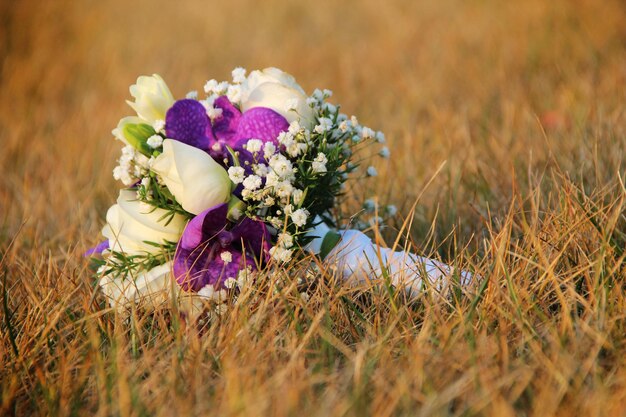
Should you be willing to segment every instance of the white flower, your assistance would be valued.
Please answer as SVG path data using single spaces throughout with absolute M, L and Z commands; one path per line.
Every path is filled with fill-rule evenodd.
M 260 151 L 263 146 L 263 142 L 261 140 L 257 139 L 249 139 L 245 145 L 245 149 L 252 153 L 256 153 Z
M 241 67 L 237 67 L 231 72 L 232 78 L 234 83 L 242 83 L 246 81 L 246 69 L 245 69 Z
M 374 177 L 378 175 L 377 171 L 374 166 L 369 166 L 366 171 L 367 176 L 372 177 Z
M 293 141 L 286 149 L 287 153 L 290 157 L 295 158 L 305 151 L 307 147 L 306 143 L 301 143 Z
M 385 136 L 383 132 L 379 131 L 378 131 L 375 136 L 376 141 L 379 143 L 385 143 Z
M 254 191 L 260 187 L 262 183 L 262 179 L 258 176 L 253 174 L 245 178 L 243 182 L 243 185 L 246 190 Z
M 205 93 L 209 94 L 212 93 L 217 90 L 218 82 L 214 79 L 210 79 L 212 80 L 209 80 L 205 83 L 204 88 Z
M 163 142 L 163 138 L 159 135 L 153 135 L 147 139 L 147 145 L 154 149 L 159 148 L 162 144 Z
M 156 253 L 161 251 L 161 247 L 145 244 L 146 241 L 155 243 L 159 245 L 169 242 L 178 242 L 186 223 L 185 218 L 177 213 L 166 226 L 169 211 L 153 207 L 137 200 L 136 193 L 131 190 L 121 190 L 116 204 L 109 208 L 106 217 L 107 222 L 101 233 L 108 239 L 111 250 L 122 252 L 127 254 Z
M 155 74 L 152 76 L 139 76 L 136 83 L 130 87 L 130 93 L 135 100 L 134 102 L 126 101 L 137 113 L 139 117 L 151 124 L 158 120 L 164 120 L 167 111 L 174 103 L 174 97 L 165 83 L 159 75 Z
M 164 183 L 184 209 L 193 214 L 198 214 L 205 210 L 218 204 L 225 203 L 230 199 L 231 183 L 229 176 L 225 169 L 212 159 L 206 152 L 178 141 L 167 139 L 163 141 L 163 153 L 156 157 L 151 169 L 161 176 Z
M 312 164 L 312 169 L 313 173 L 326 173 L 327 171 L 326 164 L 328 160 L 324 153 L 319 152 Z
M 220 257 L 222 261 L 226 264 L 231 263 L 233 258 L 232 257 L 232 253 L 228 251 L 224 251 L 220 253 Z
M 242 90 L 240 85 L 230 85 L 227 90 L 226 94 L 229 100 L 233 103 L 239 103 L 241 99 L 242 94 Z
M 185 97 L 188 99 L 190 99 L 197 100 L 198 96 L 198 92 L 196 90 L 192 90 L 187 93 Z
M 278 236 L 278 242 L 285 248 L 289 248 L 293 246 L 293 236 L 287 233 L 280 233 Z
M 307 210 L 302 208 L 293 212 L 290 217 L 294 224 L 295 224 L 300 227 L 304 226 L 306 223 L 309 214 Z
M 292 194 L 292 196 L 294 204 L 295 204 L 299 206 L 302 202 L 302 200 L 304 196 L 304 192 L 303 191 L 299 189 L 295 189 Z
M 246 81 L 242 85 L 242 99 L 241 101 L 242 111 L 257 107 L 266 107 L 271 109 L 282 115 L 289 122 L 297 120 L 308 126 L 312 125 L 314 117 L 312 108 L 307 105 L 305 93 L 292 76 L 276 68 L 267 68 L 263 70 L 251 72 Z
M 394 216 L 397 214 L 397 209 L 395 205 L 389 205 L 386 207 L 386 211 L 388 215 L 393 217 Z
M 263 164 L 256 164 L 254 165 L 253 166 L 253 170 L 255 174 L 261 177 L 266 177 L 269 171 L 267 165 Z
M 237 281 L 236 279 L 232 277 L 228 277 L 224 282 L 224 286 L 229 289 L 231 289 L 237 286 Z
M 361 132 L 361 136 L 365 139 L 372 138 L 374 137 L 375 133 L 371 128 L 367 127 L 363 127 Z
M 172 263 L 169 262 L 158 266 L 150 270 L 139 273 L 135 276 L 131 277 L 120 277 L 109 274 L 102 277 L 99 282 L 100 287 L 110 305 L 124 311 L 134 303 L 141 302 L 148 306 L 156 307 L 168 301 L 172 287 L 171 282 L 171 271 Z
M 384 158 L 386 159 L 389 158 L 390 154 L 389 148 L 385 146 L 379 151 L 379 155 Z
M 226 299 L 227 295 L 226 291 L 222 289 L 216 291 L 214 285 L 209 284 L 197 291 L 197 295 L 203 298 L 210 300 L 219 302 Z
M 281 263 L 285 263 L 290 261 L 292 257 L 293 250 L 289 249 L 286 249 L 280 246 L 273 246 L 269 251 L 270 254 L 272 258 Z
M 229 177 L 234 184 L 239 184 L 243 182 L 245 173 L 245 169 L 243 167 L 237 166 L 233 166 L 235 167 L 229 167 L 228 169 L 228 173 Z
M 322 134 L 328 131 L 332 128 L 332 120 L 328 118 L 324 117 L 320 117 L 318 121 L 319 125 L 315 126 L 314 131 L 320 134 Z
M 305 292 L 301 292 L 300 295 L 301 299 L 305 302 L 307 302 L 311 299 L 310 298 L 309 294 Z
M 294 170 L 291 162 L 284 156 L 280 154 L 276 154 L 269 159 L 269 164 L 272 169 L 279 177 L 284 179 L 293 177 Z
M 267 141 L 264 145 L 264 156 L 266 160 L 270 158 L 271 156 L 275 154 L 276 150 L 276 145 L 275 147 L 274 143 Z
M 377 204 L 376 203 L 373 199 L 368 199 L 364 201 L 363 207 L 366 212 L 373 212 L 375 209 Z
M 274 187 L 276 195 L 281 198 L 288 198 L 291 194 L 294 188 L 293 187 L 291 183 L 287 181 L 279 181 Z
M 160 119 L 155 121 L 154 122 L 152 125 L 156 133 L 158 133 L 164 130 L 165 126 L 165 120 Z
M 345 120 L 341 122 L 340 123 L 338 127 L 341 132 L 344 133 L 348 130 L 348 122 Z

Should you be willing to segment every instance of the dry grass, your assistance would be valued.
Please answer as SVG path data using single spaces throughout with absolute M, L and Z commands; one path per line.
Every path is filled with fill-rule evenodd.
M 47 1 L 0 2 L 0 274 L 2 305 L 0 312 L 0 415 L 373 415 L 626 416 L 625 188 L 622 182 L 626 144 L 626 8 L 620 0 L 494 1 L 247 1 L 201 2 Z M 261 303 L 236 308 L 225 318 L 199 330 L 166 311 L 150 315 L 135 313 L 127 324 L 101 306 L 81 252 L 96 241 L 105 210 L 113 202 L 117 187 L 110 175 L 118 149 L 108 132 L 129 109 L 124 105 L 128 86 L 142 73 L 160 72 L 179 96 L 211 77 L 225 78 L 237 64 L 255 69 L 274 64 L 294 74 L 308 91 L 317 86 L 333 88 L 336 101 L 369 125 L 386 131 L 393 158 L 370 191 L 398 204 L 404 217 L 413 216 L 410 238 L 419 250 L 474 269 L 485 279 L 473 289 L 453 289 L 447 298 L 428 292 L 417 303 L 407 304 L 388 291 L 372 289 L 370 296 L 325 280 L 306 304 L 292 291 L 267 296 Z M 444 168 L 424 187 L 445 160 Z M 409 209 L 421 194 L 416 211 Z

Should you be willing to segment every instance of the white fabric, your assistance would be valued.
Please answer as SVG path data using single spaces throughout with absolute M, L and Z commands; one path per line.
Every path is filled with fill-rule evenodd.
M 412 296 L 418 295 L 421 291 L 424 284 L 423 278 L 427 278 L 432 286 L 439 290 L 443 289 L 448 279 L 454 272 L 452 267 L 441 262 L 403 251 L 394 251 L 388 248 L 380 248 L 363 233 L 355 230 L 340 231 L 341 240 L 325 259 L 327 263 L 334 264 L 344 280 L 360 283 L 377 279 L 383 277 L 383 267 L 388 273 L 392 284 L 398 288 L 404 288 Z M 461 285 L 467 285 L 471 282 L 472 274 L 466 271 L 460 271 Z M 308 245 L 306 249 L 315 254 L 319 254 L 319 245 Z M 309 232 L 317 236 L 318 230 Z

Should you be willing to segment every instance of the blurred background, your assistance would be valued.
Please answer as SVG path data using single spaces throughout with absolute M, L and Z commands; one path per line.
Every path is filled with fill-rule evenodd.
M 1 239 L 6 242 L 24 224 L 20 246 L 65 252 L 75 243 L 81 249 L 96 242 L 106 208 L 113 203 L 119 186 L 110 175 L 120 148 L 109 133 L 120 118 L 130 114 L 128 88 L 140 74 L 160 73 L 177 97 L 202 86 L 207 78 L 228 79 L 234 66 L 251 70 L 274 65 L 292 74 L 309 93 L 316 87 L 333 89 L 333 101 L 374 129 L 386 131 L 392 160 L 378 164 L 380 176 L 364 196 L 379 195 L 382 201 L 396 204 L 404 216 L 420 195 L 413 233 L 418 243 L 434 221 L 437 239 L 455 229 L 464 241 L 480 234 L 490 214 L 504 212 L 516 192 L 540 181 L 549 166 L 555 165 L 594 188 L 615 175 L 622 163 L 625 138 L 624 107 L 626 68 L 626 4 L 620 0 L 529 1 L 388 1 L 360 0 L 303 2 L 270 0 L 192 1 L 49 1 L 22 0 L 0 2 L 0 198 Z

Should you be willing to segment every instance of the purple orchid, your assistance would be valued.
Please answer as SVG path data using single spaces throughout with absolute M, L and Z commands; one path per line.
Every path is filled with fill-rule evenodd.
M 255 260 L 260 261 L 265 261 L 270 247 L 270 235 L 264 223 L 246 218 L 228 230 L 224 226 L 230 223 L 227 219 L 228 208 L 226 204 L 221 204 L 204 211 L 189 222 L 182 235 L 175 254 L 173 268 L 174 276 L 183 289 L 197 291 L 209 284 L 217 287 L 224 287 L 224 281 L 229 278 L 237 278 L 238 272 L 247 267 L 256 268 Z
M 109 241 L 105 240 L 94 247 L 87 250 L 84 254 L 85 257 L 96 255 L 101 255 L 105 250 L 109 249 Z
M 285 118 L 273 110 L 262 107 L 251 108 L 243 113 L 224 95 L 215 100 L 214 107 L 221 110 L 221 115 L 211 122 L 204 107 L 200 102 L 190 99 L 177 100 L 167 112 L 166 119 L 166 134 L 168 138 L 175 139 L 195 147 L 208 151 L 216 161 L 221 161 L 228 156 L 224 146 L 228 146 L 240 153 L 240 157 L 244 160 L 252 159 L 247 151 L 242 147 L 250 139 L 259 139 L 265 143 L 270 141 L 277 145 L 277 138 L 280 133 L 288 129 L 289 124 Z M 213 146 L 217 144 L 221 146 Z

